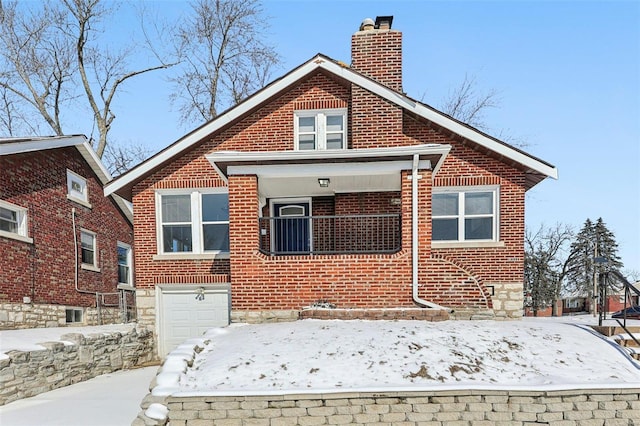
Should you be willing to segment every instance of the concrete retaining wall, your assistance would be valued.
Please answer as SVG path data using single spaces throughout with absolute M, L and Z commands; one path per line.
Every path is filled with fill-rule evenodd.
M 8 358 L 0 359 L 0 405 L 79 382 L 104 374 L 141 365 L 154 359 L 153 344 L 153 336 L 150 331 L 133 329 L 127 333 L 115 332 L 85 335 L 73 332 L 63 335 L 60 339 L 73 344 L 65 344 L 61 342 L 49 342 L 39 343 L 47 349 L 31 351 L 11 351 L 7 353 Z
M 640 388 L 630 389 L 609 389 L 546 391 L 529 391 L 471 390 L 374 393 L 309 394 L 276 396 L 228 397 L 168 397 L 165 402 L 168 409 L 168 422 L 155 422 L 172 426 L 237 425 L 273 426 L 280 425 L 363 424 L 426 425 L 494 425 L 498 424 L 521 425 L 545 424 L 559 426 L 622 425 L 640 425 Z

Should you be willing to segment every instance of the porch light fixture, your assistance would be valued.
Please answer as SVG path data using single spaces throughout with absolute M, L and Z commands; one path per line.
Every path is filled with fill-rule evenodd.
M 330 179 L 328 178 L 318 178 L 318 182 L 319 186 L 323 188 L 327 188 L 328 187 L 330 183 Z

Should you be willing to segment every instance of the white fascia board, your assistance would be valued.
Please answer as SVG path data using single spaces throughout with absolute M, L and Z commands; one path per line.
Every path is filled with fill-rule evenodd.
M 51 149 L 81 145 L 88 141 L 84 135 L 75 135 L 73 136 L 59 136 L 35 138 L 24 140 L 20 140 L 23 138 L 15 138 L 17 142 L 11 142 L 11 138 L 3 140 L 10 143 L 0 143 L 0 156 Z
M 447 155 L 451 148 L 451 145 L 429 144 L 382 148 L 326 150 L 282 151 L 217 151 L 205 156 L 211 163 L 218 162 L 280 161 L 291 161 L 314 160 L 322 161 L 344 159 L 372 158 L 381 157 L 410 156 L 417 154 L 423 155 L 432 154 Z
M 463 137 L 479 144 L 501 155 L 554 179 L 558 178 L 557 169 L 496 141 L 452 119 L 406 97 L 351 70 L 329 61 L 324 61 L 321 66 L 330 71 L 399 106 L 415 113 L 430 121 L 442 126 Z
M 82 145 L 77 145 L 78 150 L 96 174 L 100 179 L 103 185 L 108 182 L 113 178 L 110 173 L 106 168 L 89 142 L 85 141 Z
M 355 176 L 362 176 L 392 174 L 398 173 L 402 170 L 411 170 L 412 166 L 412 160 L 406 160 L 402 161 L 361 162 L 351 163 L 333 163 L 258 165 L 229 166 L 227 170 L 228 175 L 256 175 L 262 178 L 281 178 L 314 177 Z M 419 162 L 419 169 L 431 169 L 431 163 L 428 159 Z

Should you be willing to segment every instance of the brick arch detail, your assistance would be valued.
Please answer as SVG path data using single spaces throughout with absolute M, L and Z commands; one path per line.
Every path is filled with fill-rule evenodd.
M 421 283 L 427 299 L 448 307 L 458 307 L 488 309 L 494 308 L 492 298 L 480 275 L 475 273 L 471 268 L 456 260 L 452 259 L 448 256 L 432 253 L 425 269 L 425 273 Z

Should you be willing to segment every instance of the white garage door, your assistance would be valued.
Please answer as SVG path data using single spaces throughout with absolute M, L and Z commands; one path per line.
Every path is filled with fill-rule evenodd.
M 158 329 L 159 351 L 161 356 L 165 355 L 187 339 L 200 336 L 208 329 L 214 327 L 225 326 L 229 324 L 230 307 L 229 290 L 228 286 L 188 286 L 182 285 L 170 286 L 159 286 L 158 291 L 159 296 L 158 305 Z

